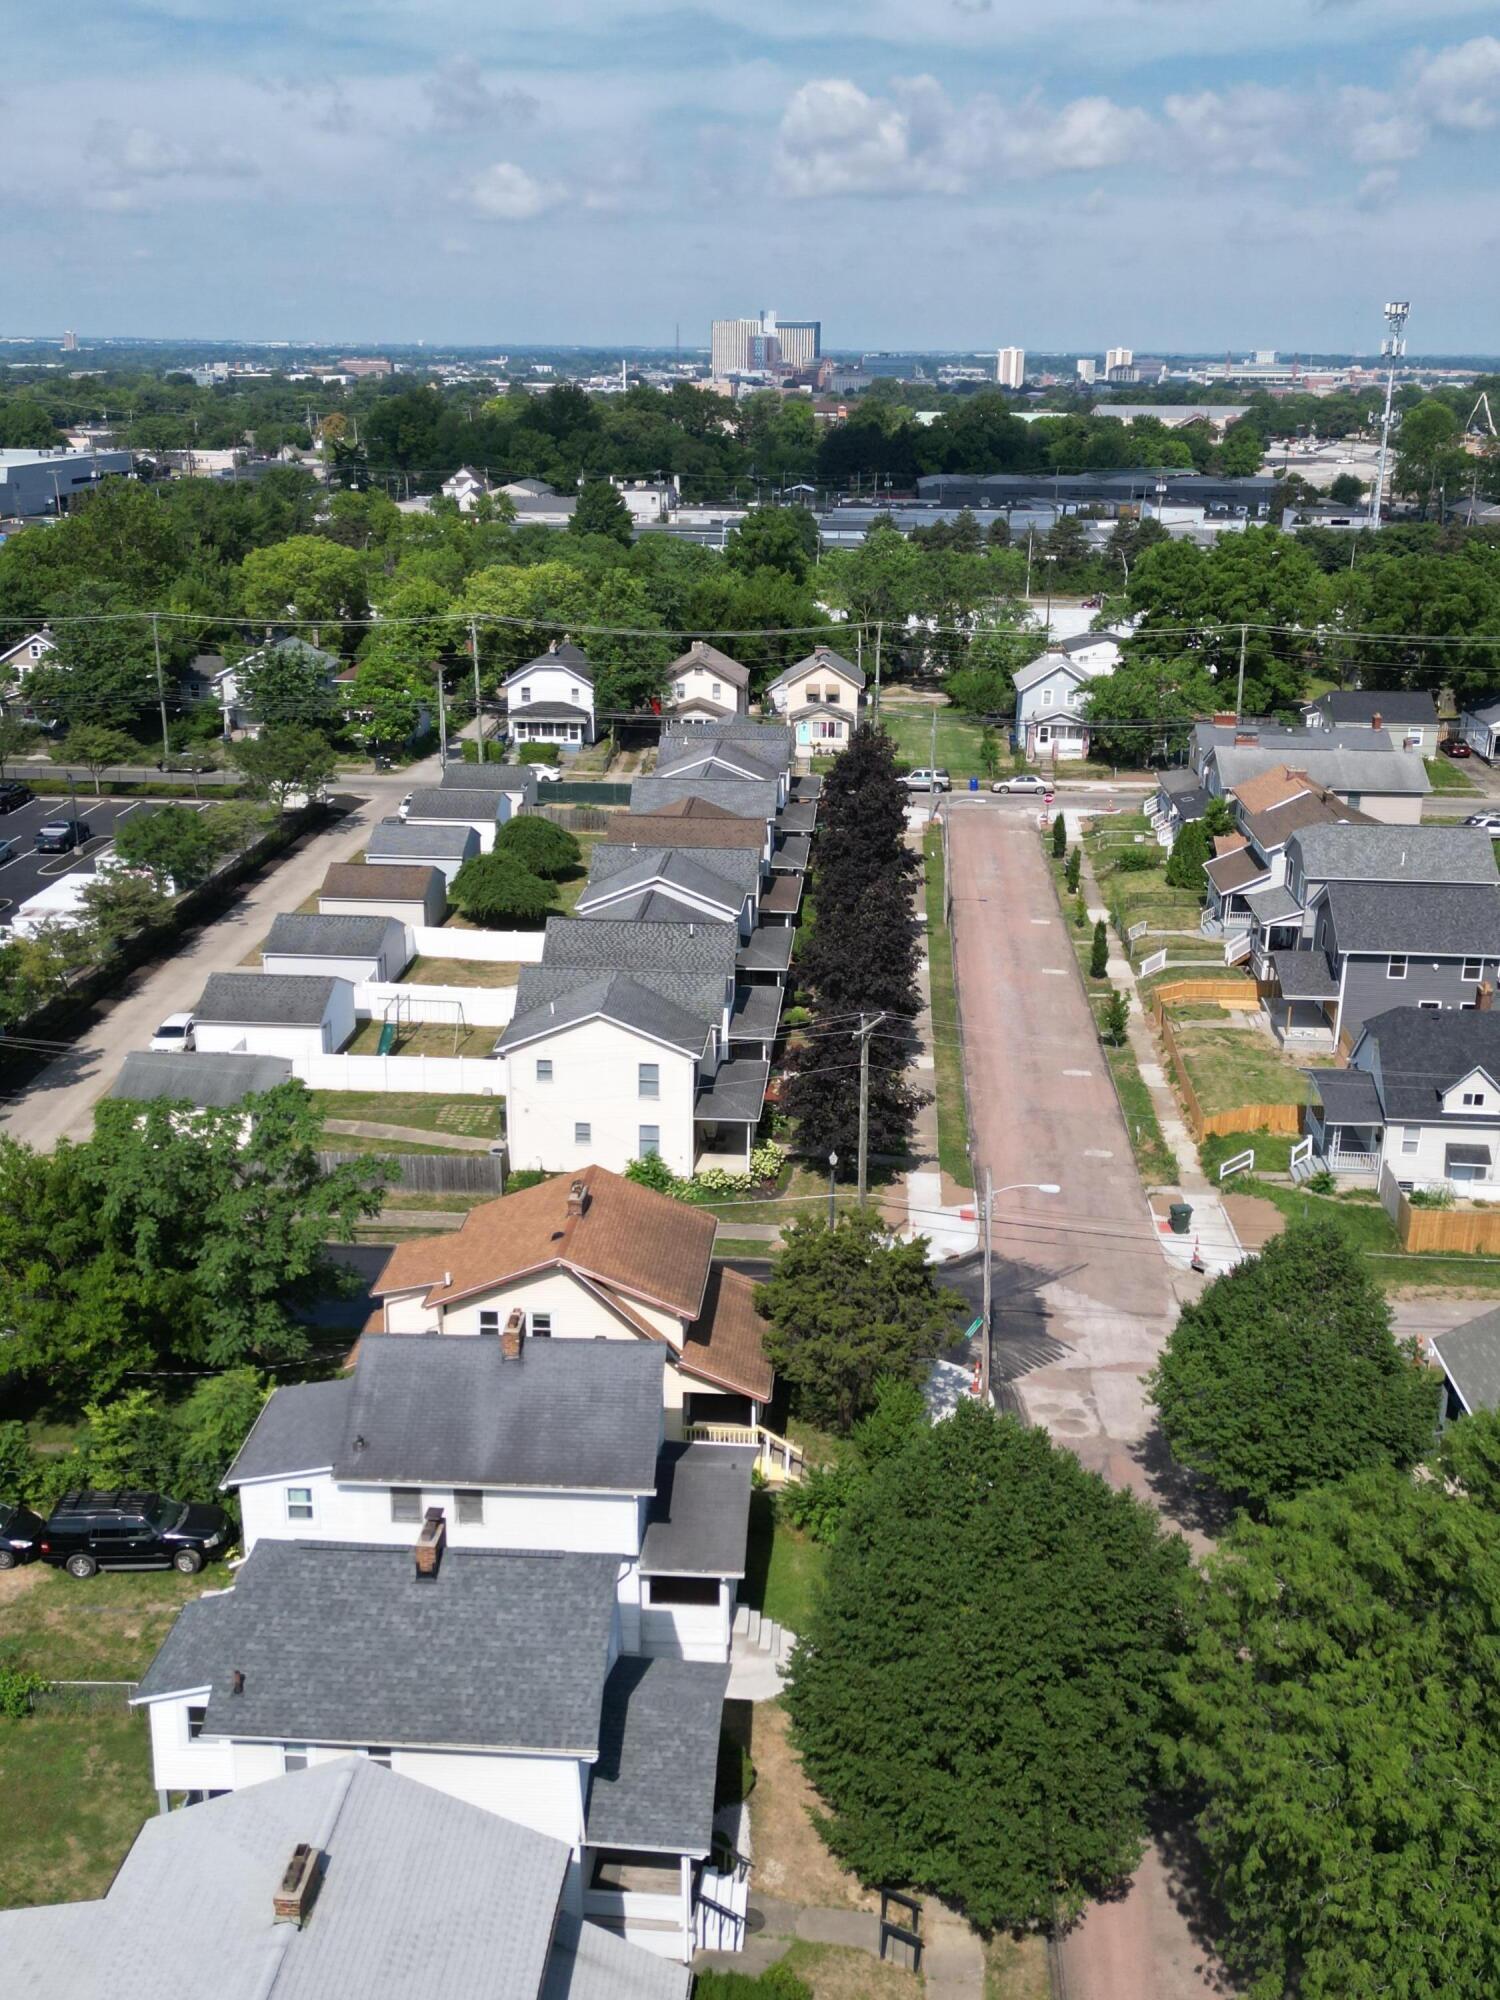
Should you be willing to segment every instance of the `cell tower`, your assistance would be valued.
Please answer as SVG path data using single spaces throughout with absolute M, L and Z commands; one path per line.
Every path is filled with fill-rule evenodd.
M 1390 362 L 1387 380 L 1377 477 L 1372 489 L 1369 512 L 1369 522 L 1372 527 L 1379 527 L 1385 484 L 1392 417 L 1396 368 L 1406 350 L 1405 331 L 1410 309 L 1409 301 L 1387 302 L 1384 309 L 1388 332 L 1382 343 L 1381 352 Z

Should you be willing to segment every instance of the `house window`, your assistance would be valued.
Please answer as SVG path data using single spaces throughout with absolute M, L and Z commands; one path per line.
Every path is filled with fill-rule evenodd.
M 1400 1139 L 1400 1150 L 1403 1155 L 1412 1156 L 1418 1153 L 1420 1146 L 1420 1128 L 1403 1128 L 1398 1128 Z
M 1391 979 L 1405 979 L 1407 975 L 1408 960 L 1405 955 L 1390 955 L 1388 959 L 1387 977 Z
M 477 1490 L 456 1490 L 454 1495 L 456 1520 L 459 1525 L 482 1525 L 484 1521 L 484 1494 Z
M 685 1577 L 657 1577 L 648 1580 L 648 1602 L 654 1606 L 715 1606 L 719 1603 L 720 1586 L 717 1578 Z
M 1439 1000 L 1420 1000 L 1418 1004 L 1419 1010 L 1430 1011 L 1442 1011 L 1442 1004 Z
M 675 695 L 678 700 L 683 700 L 686 696 L 686 689 L 685 682 L 680 681 L 675 684 Z
M 391 1769 L 392 1759 L 392 1752 L 389 1746 L 368 1748 L 365 1753 L 367 1759 L 372 1763 L 380 1765 L 387 1769 Z
M 552 1333 L 552 1317 L 550 1311 L 546 1312 L 532 1312 L 529 1319 L 530 1331 L 534 1338 L 550 1338 Z
M 189 1741 L 196 1741 L 202 1736 L 206 1715 L 206 1704 L 194 1704 L 187 1708 L 187 1734 Z
M 283 1770 L 286 1774 L 307 1770 L 309 1762 L 308 1745 L 287 1744 L 283 1746 Z
M 638 1066 L 638 1095 L 642 1098 L 657 1099 L 659 1095 L 659 1064 L 642 1062 Z
M 1054 698 L 1054 691 L 1051 687 L 1041 690 L 1041 707 L 1046 708 L 1052 708 Z
M 579 700 L 579 689 L 575 686 L 570 686 L 570 699 L 576 704 Z
M 591 1124 L 587 1122 L 575 1122 L 574 1129 L 574 1136 L 575 1144 L 591 1144 Z
M 402 1488 L 392 1488 L 390 1492 L 391 1522 L 411 1525 L 420 1524 L 422 1517 L 422 1494 L 420 1489 Z
M 553 1063 L 551 1059 L 537 1059 L 536 1066 L 536 1081 L 540 1084 L 553 1082 Z
M 498 1336 L 501 1328 L 501 1312 L 497 1309 L 481 1309 L 478 1316 L 480 1336 Z
M 529 703 L 532 697 L 532 690 L 528 687 L 523 687 L 522 692 L 522 699 L 523 703 Z
M 1485 1102 L 1484 1093 L 1479 1091 L 1462 1093 L 1462 1105 L 1466 1108 L 1478 1108 L 1483 1106 Z
M 722 690 L 721 683 L 716 681 L 712 683 L 712 698 L 717 700 L 721 698 Z
M 289 1522 L 311 1522 L 314 1518 L 313 1492 L 309 1486 L 294 1486 L 286 1488 L 286 1517 Z
M 660 1128 L 656 1125 L 641 1125 L 638 1130 L 638 1155 L 643 1158 L 658 1155 L 660 1151 Z
M 1466 959 L 1463 963 L 1461 977 L 1466 982 L 1476 982 L 1483 976 L 1483 961 L 1479 959 Z

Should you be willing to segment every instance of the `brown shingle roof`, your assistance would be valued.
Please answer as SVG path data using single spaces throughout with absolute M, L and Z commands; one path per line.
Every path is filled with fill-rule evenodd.
M 330 865 L 319 894 L 344 899 L 396 900 L 425 901 L 434 877 L 441 881 L 441 870 L 425 865 L 393 865 L 371 868 L 361 863 Z
M 707 813 L 687 816 L 668 808 L 659 813 L 625 816 L 612 814 L 605 832 L 606 844 L 674 848 L 714 847 L 760 851 L 766 844 L 765 820 L 741 818 L 726 814 L 717 806 Z M 704 805 L 704 801 L 688 800 L 684 805 Z
M 397 1244 L 373 1289 L 376 1296 L 425 1287 L 428 1303 L 447 1303 L 540 1269 L 560 1266 L 691 1320 L 702 1312 L 716 1222 L 711 1214 L 636 1184 L 599 1167 L 590 1166 L 474 1207 L 456 1233 Z M 567 1214 L 568 1191 L 575 1178 L 583 1183 L 587 1198 L 581 1216 Z
M 719 803 L 692 795 L 658 805 L 653 816 L 677 820 L 688 819 L 705 819 L 740 818 L 745 816 L 735 814 L 732 809 Z
M 1285 765 L 1277 765 L 1243 781 L 1234 788 L 1234 795 L 1245 812 L 1260 813 L 1312 789 L 1311 783 L 1305 774 L 1295 772 Z
M 1335 794 L 1320 789 L 1304 792 L 1280 805 L 1246 817 L 1245 826 L 1263 851 L 1279 847 L 1295 832 L 1312 825 L 1331 824 L 1373 825 L 1377 823 L 1366 814 L 1346 804 Z
M 1267 865 L 1255 857 L 1253 852 L 1248 845 L 1205 864 L 1205 870 L 1216 890 L 1222 894 L 1236 890 L 1265 876 L 1268 872 Z
M 1248 844 L 1245 835 L 1237 833 L 1228 833 L 1214 836 L 1214 851 L 1215 859 L 1236 851 Z
M 682 1353 L 682 1367 L 688 1372 L 763 1404 L 771 1398 L 775 1375 L 763 1349 L 766 1323 L 755 1307 L 755 1283 L 750 1278 L 714 1263 L 700 1315 L 688 1329 Z

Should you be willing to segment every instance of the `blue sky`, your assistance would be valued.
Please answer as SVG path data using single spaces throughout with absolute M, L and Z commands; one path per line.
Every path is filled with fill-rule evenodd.
M 1413 351 L 1500 350 L 1500 41 L 1494 0 L 732 0 L 545 0 L 110 0 L 46 6 L 13 4 L 0 51 L 0 329 L 348 340 L 663 342 L 706 343 L 709 319 L 772 306 L 787 317 L 820 316 L 828 345 L 1371 348 L 1385 297 L 1411 297 Z

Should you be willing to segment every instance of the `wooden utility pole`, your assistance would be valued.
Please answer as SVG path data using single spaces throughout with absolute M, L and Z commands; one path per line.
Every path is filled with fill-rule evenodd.
M 473 666 L 473 675 L 476 718 L 477 762 L 485 763 L 485 744 L 483 724 L 480 677 L 480 661 L 476 619 L 471 615 L 469 622 L 470 641 Z
M 435 663 L 437 672 L 438 713 L 440 748 L 440 764 L 445 767 L 448 757 L 448 748 L 445 693 L 445 665 L 440 657 Z
M 982 1203 L 982 1240 L 983 1246 L 981 1352 L 980 1363 L 981 1399 L 987 1406 L 991 1400 L 990 1389 L 992 1302 L 992 1234 L 993 1200 L 992 1171 L 985 1167 Z
M 155 669 L 162 733 L 162 752 L 164 769 L 170 765 L 170 748 L 168 722 L 159 635 L 158 616 L 154 611 L 151 615 L 151 626 L 155 663 Z
M 873 720 L 878 727 L 880 714 L 882 621 L 877 621 L 875 629 L 875 658 L 873 708 Z
M 1235 716 L 1236 727 L 1241 722 L 1243 714 L 1243 693 L 1246 665 L 1247 637 L 1247 626 L 1242 622 L 1240 629 L 1237 692 Z
M 867 1190 L 868 1143 L 868 1106 L 870 1041 L 875 1030 L 886 1017 L 883 1012 L 868 1020 L 862 1012 L 857 1036 L 860 1044 L 859 1102 L 857 1180 L 859 1205 L 864 1206 Z

